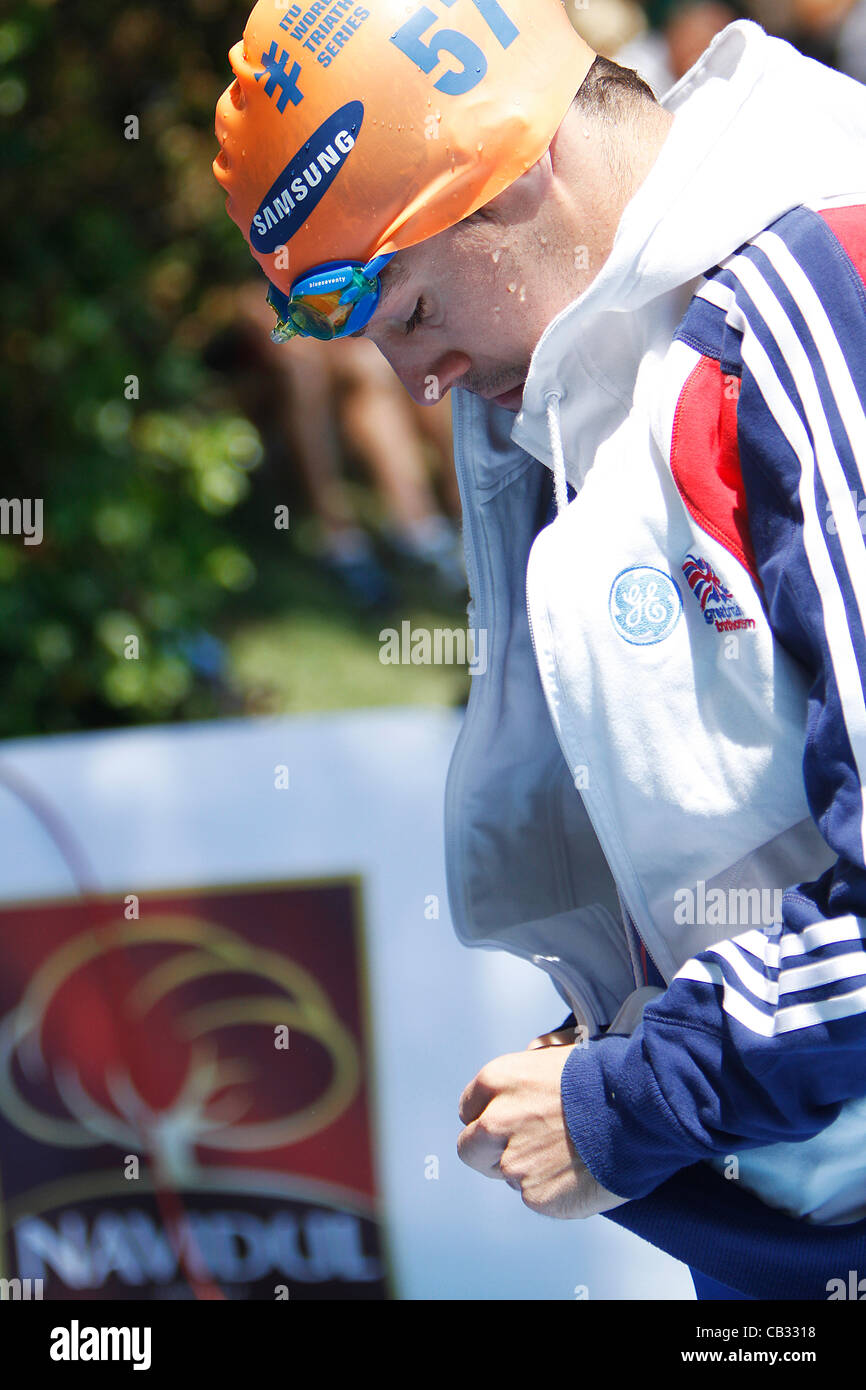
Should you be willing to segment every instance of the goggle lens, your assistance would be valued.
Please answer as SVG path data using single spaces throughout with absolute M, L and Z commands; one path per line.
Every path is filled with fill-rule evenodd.
M 300 336 L 310 336 L 320 340 L 332 340 L 336 335 L 340 325 L 335 322 L 328 310 L 323 311 L 314 306 L 312 302 L 300 300 L 291 304 L 289 311 L 290 320 Z M 342 315 L 344 321 L 348 316 L 348 312 Z

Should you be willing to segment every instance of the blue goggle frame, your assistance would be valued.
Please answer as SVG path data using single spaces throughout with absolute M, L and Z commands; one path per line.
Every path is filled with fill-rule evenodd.
M 396 253 L 392 252 L 377 256 L 365 264 L 358 262 L 335 262 L 323 264 L 293 284 L 289 297 L 270 282 L 267 299 L 277 316 L 277 324 L 270 334 L 274 342 L 283 343 L 299 336 L 328 340 L 347 336 L 365 327 L 375 312 L 381 293 L 379 274 Z

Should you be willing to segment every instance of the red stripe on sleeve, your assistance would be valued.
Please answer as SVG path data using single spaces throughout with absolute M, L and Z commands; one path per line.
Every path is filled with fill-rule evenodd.
M 723 376 L 719 362 L 703 356 L 689 376 L 680 395 L 674 417 L 671 453 L 671 469 L 678 489 L 692 517 L 740 561 L 758 583 L 757 567 L 751 541 L 737 439 L 737 404 L 741 380 L 735 376 Z
M 820 215 L 825 221 L 848 255 L 861 278 L 866 286 L 866 207 L 860 205 L 820 210 Z

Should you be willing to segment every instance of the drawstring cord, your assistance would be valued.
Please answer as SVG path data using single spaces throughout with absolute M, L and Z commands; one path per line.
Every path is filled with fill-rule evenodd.
M 553 462 L 554 485 L 557 514 L 561 513 L 568 504 L 565 462 L 562 442 L 559 404 L 561 397 L 558 391 L 549 391 L 545 395 L 548 430 Z

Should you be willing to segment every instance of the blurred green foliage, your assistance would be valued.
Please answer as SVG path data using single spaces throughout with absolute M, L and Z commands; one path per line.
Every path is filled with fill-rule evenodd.
M 3 414 L 0 499 L 43 499 L 43 541 L 28 547 L 21 536 L 0 534 L 0 737 L 230 714 L 414 702 L 451 703 L 466 697 L 466 671 L 385 667 L 378 660 L 378 630 L 420 609 L 431 625 L 463 625 L 464 603 L 455 597 L 432 609 L 429 584 L 408 577 L 394 618 L 359 611 L 315 560 L 315 538 L 298 499 L 290 440 L 268 436 L 266 444 L 240 410 L 237 381 L 257 368 L 214 349 L 233 320 L 236 287 L 259 276 L 212 173 L 214 106 L 232 77 L 226 54 L 242 33 L 250 3 L 202 0 L 117 5 L 114 0 L 8 3 L 0 18 L 0 160 L 4 285 L 0 301 L 0 398 Z M 376 531 L 376 500 L 365 486 L 357 497 L 364 524 Z M 275 507 L 292 504 L 291 532 L 274 527 Z M 137 659 L 127 659 L 130 638 L 138 638 Z
M 211 172 L 214 102 L 231 79 L 226 53 L 243 28 L 247 9 L 218 0 L 118 6 L 113 0 L 81 0 L 73 6 L 42 2 L 7 5 L 0 20 L 0 190 L 6 275 L 0 303 L 0 397 L 4 406 L 0 496 L 44 499 L 44 541 L 28 548 L 17 535 L 0 536 L 0 736 L 210 714 L 221 708 L 199 647 L 216 613 L 225 615 L 258 577 L 249 537 L 268 530 L 243 521 L 244 509 L 258 509 L 250 477 L 263 458 L 258 435 L 200 363 L 219 289 L 249 276 L 251 262 Z M 141 641 L 138 661 L 124 659 L 124 642 L 132 634 Z

